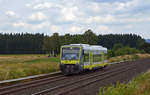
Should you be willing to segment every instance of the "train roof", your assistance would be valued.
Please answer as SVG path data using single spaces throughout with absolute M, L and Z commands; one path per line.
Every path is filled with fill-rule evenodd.
M 99 45 L 95 45 L 83 44 L 71 44 L 69 45 L 63 45 L 66 46 L 77 46 L 78 48 L 78 46 L 83 48 L 85 54 L 86 53 L 93 52 L 93 54 L 102 54 L 102 52 L 107 53 L 107 48 L 104 47 Z

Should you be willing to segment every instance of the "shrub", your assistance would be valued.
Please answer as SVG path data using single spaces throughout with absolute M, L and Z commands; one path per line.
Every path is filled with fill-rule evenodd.
M 136 49 L 137 48 L 124 47 L 123 48 L 115 49 L 117 48 L 110 50 L 108 50 L 108 58 L 118 56 L 127 55 L 139 53 L 144 53 L 144 51 L 142 49 L 141 51 Z

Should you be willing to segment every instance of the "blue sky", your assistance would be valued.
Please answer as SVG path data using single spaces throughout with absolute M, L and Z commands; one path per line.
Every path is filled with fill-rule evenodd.
M 67 33 L 74 34 L 81 34 L 85 32 L 86 30 L 91 29 L 97 34 L 121 34 L 132 33 L 137 34 L 147 39 L 150 38 L 150 0 L 0 0 L 0 33 L 27 33 L 25 32 L 32 33 L 43 33 L 48 35 L 52 35 L 54 32 L 58 32 L 61 36 Z

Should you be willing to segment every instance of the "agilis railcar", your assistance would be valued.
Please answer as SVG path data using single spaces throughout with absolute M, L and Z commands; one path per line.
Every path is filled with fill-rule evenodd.
M 102 68 L 106 66 L 107 64 L 106 59 L 107 59 L 106 55 L 107 57 L 107 48 L 102 47 L 102 46 L 95 45 L 81 44 L 69 44 L 71 45 L 67 45 L 61 46 L 60 55 L 60 70 L 66 75 L 73 74 L 77 74 L 85 70 L 90 70 L 98 68 Z

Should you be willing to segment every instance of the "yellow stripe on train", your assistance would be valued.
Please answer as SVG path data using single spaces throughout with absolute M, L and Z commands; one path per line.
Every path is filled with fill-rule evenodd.
M 77 60 L 62 60 L 61 63 L 64 64 L 78 64 L 80 62 Z
M 109 64 L 107 63 L 104 63 L 100 64 L 96 64 L 86 65 L 85 64 L 84 69 L 90 69 L 90 70 L 96 67 L 103 67 Z

